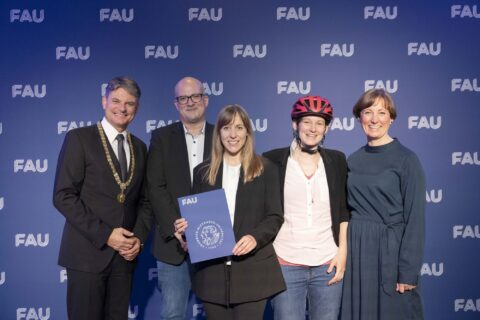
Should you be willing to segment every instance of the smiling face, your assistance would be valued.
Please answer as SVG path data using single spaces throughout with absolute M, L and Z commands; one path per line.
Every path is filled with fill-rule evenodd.
M 317 116 L 303 116 L 298 122 L 294 121 L 292 122 L 292 126 L 295 131 L 297 131 L 301 142 L 305 147 L 309 148 L 313 148 L 319 145 L 328 130 L 325 119 L 321 117 Z
M 220 128 L 220 136 L 222 144 L 224 148 L 224 155 L 230 158 L 235 158 L 239 159 L 243 148 L 245 145 L 248 134 L 247 129 L 241 118 L 237 113 L 234 118 L 230 123 L 229 123 Z
M 102 97 L 102 105 L 105 112 L 105 118 L 118 132 L 122 132 L 127 129 L 128 125 L 132 122 L 134 118 L 138 108 L 138 99 L 131 95 L 126 90 L 122 88 L 118 88 L 117 90 L 111 91 L 107 98 L 106 96 Z
M 208 96 L 203 94 L 204 91 L 202 83 L 196 79 L 187 76 L 178 82 L 175 88 L 175 105 L 179 113 L 182 123 L 187 124 L 193 124 L 205 121 L 205 113 L 209 101 Z
M 391 124 L 393 120 L 387 108 L 385 108 L 384 100 L 378 97 L 372 106 L 361 110 L 359 119 L 363 129 L 367 137 L 368 144 L 372 146 L 377 146 L 385 144 L 392 140 L 388 133 Z

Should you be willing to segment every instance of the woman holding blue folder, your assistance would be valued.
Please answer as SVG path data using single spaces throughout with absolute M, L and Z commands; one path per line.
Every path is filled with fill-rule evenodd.
M 195 167 L 193 193 L 200 193 L 221 188 L 225 189 L 229 212 L 236 240 L 231 256 L 202 262 L 194 265 L 193 288 L 196 295 L 203 301 L 208 320 L 243 319 L 263 319 L 267 299 L 277 293 L 285 290 L 285 285 L 272 243 L 283 222 L 283 213 L 281 204 L 278 171 L 270 161 L 255 154 L 253 130 L 247 113 L 240 105 L 228 105 L 221 110 L 218 116 L 214 131 L 211 156 L 209 160 Z M 184 232 L 188 223 L 183 219 L 178 219 L 177 232 Z

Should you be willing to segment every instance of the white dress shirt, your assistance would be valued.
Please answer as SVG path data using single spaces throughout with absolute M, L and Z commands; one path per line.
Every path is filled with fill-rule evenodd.
M 127 131 L 119 132 L 107 121 L 105 117 L 101 120 L 101 124 L 105 133 L 107 140 L 110 144 L 114 152 L 117 159 L 119 159 L 118 154 L 118 142 L 116 138 L 118 134 L 122 134 L 124 137 L 123 143 L 127 161 L 127 167 L 130 168 L 130 147 L 127 140 Z
M 205 122 L 200 133 L 196 136 L 192 135 L 184 125 L 185 136 L 187 148 L 191 181 L 193 185 L 193 169 L 199 164 L 203 161 L 204 148 L 205 132 Z

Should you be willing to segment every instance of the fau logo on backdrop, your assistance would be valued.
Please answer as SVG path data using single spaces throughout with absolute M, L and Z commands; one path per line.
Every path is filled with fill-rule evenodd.
M 66 269 L 62 269 L 61 271 L 60 269 L 60 283 L 63 283 L 68 280 L 67 270 Z
M 77 47 L 69 46 L 59 46 L 57 47 L 56 48 L 56 60 L 62 60 L 60 59 L 68 60 L 72 59 L 73 60 L 82 60 L 84 61 L 89 59 L 90 57 L 90 46 L 83 47 L 81 46 Z
M 4 207 L 4 197 L 0 197 L 0 209 L 1 211 Z
M 35 235 L 31 233 L 27 234 L 21 233 L 15 235 L 15 247 L 23 246 L 26 247 L 32 246 L 37 247 L 37 246 L 41 247 L 45 247 L 48 246 L 49 242 L 49 233 L 41 234 L 39 233 Z
M 108 83 L 102 83 L 101 86 L 101 95 L 102 97 L 105 96 L 106 90 L 107 85 L 108 87 Z
M 429 191 L 427 189 L 426 194 L 426 202 L 429 203 L 439 203 L 442 201 L 443 197 L 443 190 L 441 189 L 435 190 L 433 189 Z
M 4 284 L 6 280 L 6 274 L 3 270 L 1 273 L 0 271 L 0 286 Z
M 480 232 L 479 225 L 454 225 L 453 228 L 453 239 L 460 237 L 464 239 L 468 238 L 475 239 L 480 239 Z
M 264 132 L 267 130 L 268 126 L 268 119 L 264 118 L 265 119 L 250 119 L 251 124 L 254 132 Z
M 414 54 L 419 56 L 423 55 L 432 56 L 438 56 L 441 52 L 441 42 L 434 43 L 432 42 L 428 43 L 424 42 L 409 42 L 407 48 L 408 46 L 408 56 L 414 55 Z
M 154 130 L 158 128 L 166 126 L 178 121 L 180 120 L 147 120 L 146 123 L 146 133 L 149 133 Z
M 465 92 L 463 91 L 476 92 L 480 92 L 480 88 L 478 84 L 478 80 L 477 78 L 469 79 L 465 79 L 455 78 L 451 80 L 451 91 L 453 92 L 458 91 Z
M 195 319 L 198 316 L 206 317 L 206 313 L 205 313 L 203 304 L 199 303 L 196 303 L 192 305 L 192 315 Z
M 223 82 L 213 82 L 209 83 L 205 82 L 203 83 L 204 93 L 208 95 L 218 96 L 222 95 L 223 91 L 223 86 L 224 86 Z
M 265 44 L 261 45 L 243 44 L 237 44 L 233 45 L 233 57 L 235 58 L 239 57 L 244 58 L 264 58 L 267 54 L 267 45 Z
M 349 118 L 345 117 L 341 118 L 337 117 L 334 117 L 331 122 L 330 125 L 330 130 L 338 130 L 351 131 L 354 129 L 355 123 L 355 118 L 353 117 Z
M 398 80 L 388 80 L 384 81 L 380 80 L 365 80 L 364 85 L 365 91 L 372 89 L 383 89 L 389 93 L 396 93 L 398 90 Z
M 47 308 L 22 307 L 24 308 L 17 308 L 16 311 L 16 319 L 19 320 L 25 319 L 26 320 L 46 320 L 50 319 L 50 307 L 45 307 Z
M 148 45 L 146 46 L 145 47 L 145 59 L 151 59 L 149 58 L 157 59 L 161 58 L 166 59 L 173 59 L 171 60 L 178 58 L 179 52 L 179 46 L 177 45 L 173 46 L 167 45 L 169 46 L 164 46 L 158 45 L 160 46 L 152 45 Z
M 480 161 L 478 157 L 478 152 L 473 152 L 473 154 L 470 152 L 453 152 L 452 155 L 452 165 L 458 165 L 456 164 L 465 165 L 480 165 Z
M 18 22 L 23 23 L 23 22 L 36 23 L 40 23 L 44 22 L 44 18 L 45 14 L 44 9 L 32 9 L 31 11 L 27 9 L 11 9 L 10 12 L 10 23 Z
M 364 19 L 384 19 L 393 20 L 397 18 L 397 14 L 398 10 L 397 6 L 390 7 L 390 6 L 383 7 L 381 6 L 365 6 L 364 9 Z
M 321 57 L 329 56 L 332 57 L 352 57 L 354 53 L 354 44 L 352 43 L 348 44 L 344 43 L 343 44 L 335 43 L 325 43 L 321 44 L 320 49 Z
M 281 93 L 292 94 L 301 94 L 305 95 L 310 93 L 311 89 L 311 81 L 301 81 L 297 82 L 293 81 L 278 81 L 277 84 L 277 94 L 283 94 Z
M 418 116 L 414 115 L 408 117 L 408 129 L 414 129 L 412 128 L 423 129 L 433 129 L 435 130 L 440 128 L 442 123 L 442 117 L 440 116 L 435 116 L 437 117 L 431 116 L 429 117 L 425 116 Z
M 156 268 L 149 268 L 148 271 L 148 280 L 151 281 L 158 278 L 158 269 Z
M 451 18 L 457 18 L 455 17 L 464 18 L 480 18 L 480 14 L 478 10 L 477 5 L 470 6 L 468 5 L 452 5 L 451 8 Z
M 134 9 L 132 8 L 128 9 L 106 8 L 102 8 L 99 12 L 99 16 L 100 22 L 132 22 L 134 19 Z
M 23 98 L 27 97 L 34 98 L 43 98 L 46 96 L 47 88 L 45 84 L 40 85 L 36 84 L 32 85 L 28 84 L 14 84 L 11 88 L 12 94 L 12 98 L 20 97 Z
M 57 124 L 57 134 L 59 135 L 63 133 L 65 133 L 73 129 L 75 129 L 81 127 L 89 126 L 95 123 L 94 121 L 59 121 Z
M 216 8 L 218 9 L 212 8 L 209 9 L 205 8 L 189 8 L 188 11 L 188 20 L 191 21 L 195 20 L 196 21 L 208 21 L 217 22 L 221 20 L 222 18 L 222 8 Z
M 0 122 L 0 136 L 3 132 L 3 124 L 4 123 Z
M 22 172 L 27 173 L 31 172 L 32 173 L 44 173 L 47 171 L 48 167 L 48 159 L 43 159 L 43 166 L 42 164 L 42 160 L 40 159 L 33 160 L 31 159 L 15 159 L 14 162 L 14 173 Z
M 128 312 L 128 319 L 136 319 L 138 315 L 138 305 L 134 305 L 134 306 L 129 305 Z
M 455 313 L 456 312 L 460 311 L 467 312 L 469 311 L 474 312 L 480 312 L 480 299 L 455 299 L 454 304 Z
M 304 7 L 306 8 L 300 7 L 297 8 L 293 7 L 277 7 L 276 16 L 277 14 L 277 21 L 280 20 L 296 20 L 305 21 L 309 20 L 310 16 L 310 7 Z
M 427 275 L 428 276 L 433 276 L 437 277 L 442 275 L 444 271 L 444 264 L 443 262 L 441 263 L 434 263 L 428 264 L 430 263 L 425 263 L 423 264 L 420 272 L 421 276 Z

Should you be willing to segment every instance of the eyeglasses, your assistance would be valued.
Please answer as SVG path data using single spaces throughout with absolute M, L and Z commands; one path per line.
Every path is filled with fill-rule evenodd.
M 197 103 L 201 101 L 204 96 L 204 94 L 203 94 L 197 93 L 199 94 L 193 94 L 189 96 L 179 96 L 175 98 L 178 103 L 182 105 L 187 104 L 189 99 L 193 102 L 191 103 Z

